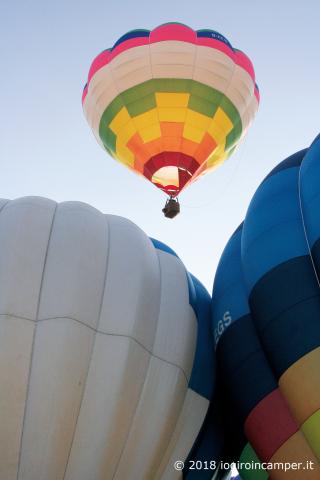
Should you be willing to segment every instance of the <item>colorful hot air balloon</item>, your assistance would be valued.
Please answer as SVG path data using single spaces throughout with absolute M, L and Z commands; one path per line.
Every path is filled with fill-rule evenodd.
M 112 215 L 105 215 L 90 206 L 76 202 L 56 203 L 48 199 L 29 197 L 12 201 L 0 200 L 0 446 L 0 479 L 5 480 L 106 480 L 110 479 L 127 480 L 174 479 L 181 478 L 181 472 L 174 469 L 174 461 L 203 458 L 207 442 L 199 432 L 206 416 L 214 385 L 214 357 L 213 340 L 210 334 L 210 296 L 199 282 L 189 275 L 179 258 L 166 246 L 149 238 L 129 220 Z M 211 423 L 210 456 L 219 460 L 222 443 L 219 434 Z
M 242 479 L 307 480 L 316 480 L 320 478 L 320 306 L 319 261 L 320 227 L 320 140 L 318 137 L 310 148 L 294 154 L 274 169 L 262 183 L 253 197 L 244 222 L 233 235 L 227 245 L 220 262 L 215 279 L 212 303 L 213 323 L 217 352 L 218 367 L 225 395 L 231 400 L 248 443 L 243 449 L 240 459 L 243 463 L 260 462 L 267 468 L 243 468 L 240 473 Z M 287 469 L 277 467 L 276 462 L 287 462 Z
M 224 36 L 212 30 L 194 30 L 182 24 L 170 23 L 159 26 L 153 30 L 134 30 L 121 37 L 113 47 L 102 52 L 92 63 L 82 97 L 85 116 L 101 146 L 117 160 L 149 180 L 173 199 L 188 185 L 199 177 L 221 164 L 229 157 L 245 134 L 256 113 L 259 102 L 259 94 L 251 61 L 243 52 L 234 48 Z

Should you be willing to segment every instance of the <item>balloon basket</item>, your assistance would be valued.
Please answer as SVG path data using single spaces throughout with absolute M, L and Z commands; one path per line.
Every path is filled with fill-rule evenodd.
M 165 206 L 162 210 L 163 213 L 166 218 L 173 218 L 180 213 L 180 205 L 178 200 L 172 197 L 168 198 L 170 199 L 167 199 Z

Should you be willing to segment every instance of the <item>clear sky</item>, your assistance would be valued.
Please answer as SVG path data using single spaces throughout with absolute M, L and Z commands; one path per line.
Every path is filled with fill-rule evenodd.
M 106 213 L 121 215 L 131 219 L 148 234 L 168 244 L 175 249 L 187 267 L 211 290 L 216 266 L 224 246 L 232 232 L 243 219 L 251 197 L 262 179 L 282 159 L 309 144 L 319 131 L 320 93 L 319 17 L 320 7 L 318 0 L 293 1 L 287 0 L 254 1 L 178 0 L 145 1 L 57 0 L 53 2 L 36 0 L 17 0 L 0 3 L 0 51 L 1 55 L 0 122 L 0 196 L 11 199 L 26 195 L 42 195 L 58 201 L 77 200 L 86 202 Z M 179 21 L 196 29 L 209 28 L 219 31 L 235 46 L 246 52 L 253 62 L 261 95 L 260 110 L 245 140 L 235 155 L 222 167 L 193 185 L 180 196 L 182 212 L 175 220 L 164 219 L 161 211 L 165 200 L 163 193 L 110 158 L 97 144 L 82 114 L 81 95 L 91 61 L 99 52 L 112 45 L 123 33 L 136 28 L 151 28 L 168 21 Z

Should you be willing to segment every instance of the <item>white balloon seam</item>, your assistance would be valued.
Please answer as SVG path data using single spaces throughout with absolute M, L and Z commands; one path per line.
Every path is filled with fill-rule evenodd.
M 26 398 L 23 415 L 22 426 L 20 441 L 19 455 L 17 473 L 17 480 L 20 476 L 20 472 L 22 453 L 22 447 L 25 428 L 26 417 L 27 409 L 30 393 L 31 376 L 34 360 L 35 343 L 37 331 L 37 323 L 34 329 L 32 342 L 30 362 L 28 377 L 26 394 Z M 59 204 L 55 202 L 55 206 L 54 211 L 52 216 L 51 225 L 48 237 L 46 249 L 44 259 L 41 277 L 39 292 L 36 311 L 36 319 L 38 318 L 41 298 L 43 284 L 45 272 L 45 270 L 47 263 L 48 253 L 52 236 L 54 223 L 57 210 Z

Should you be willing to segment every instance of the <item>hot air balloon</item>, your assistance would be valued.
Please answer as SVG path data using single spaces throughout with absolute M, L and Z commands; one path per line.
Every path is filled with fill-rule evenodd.
M 206 442 L 200 434 L 212 395 L 214 383 L 213 341 L 210 332 L 210 296 L 200 282 L 190 275 L 174 252 L 159 241 L 151 240 L 136 226 L 124 218 L 103 214 L 94 208 L 78 202 L 56 203 L 45 198 L 28 197 L 12 201 L 0 200 L 0 385 L 0 478 L 4 480 L 108 480 L 181 479 L 181 472 L 174 470 L 174 461 L 202 457 Z M 219 457 L 222 445 L 219 433 L 215 431 L 215 443 L 210 440 L 212 453 Z
M 319 366 L 320 354 L 320 294 L 318 260 L 320 229 L 319 215 L 320 197 L 320 142 L 318 137 L 310 148 L 294 154 L 275 168 L 262 183 L 253 197 L 243 224 L 235 232 L 224 250 L 215 279 L 212 302 L 212 314 L 218 365 L 224 393 L 231 401 L 238 417 L 238 428 L 242 429 L 246 438 L 240 459 L 243 466 L 247 462 L 247 467 L 240 468 L 241 479 L 280 479 L 315 480 L 320 478 L 320 388 Z M 277 462 L 287 464 L 286 468 L 277 467 Z
M 178 194 L 197 178 L 215 168 L 229 157 L 245 134 L 256 113 L 259 102 L 259 93 L 251 60 L 242 52 L 234 48 L 224 36 L 213 30 L 194 30 L 182 24 L 168 23 L 151 30 L 134 30 L 122 36 L 114 45 L 97 56 L 91 65 L 82 98 L 85 116 L 98 142 L 112 157 L 147 179 L 169 196 L 164 213 L 171 218 L 179 212 Z

